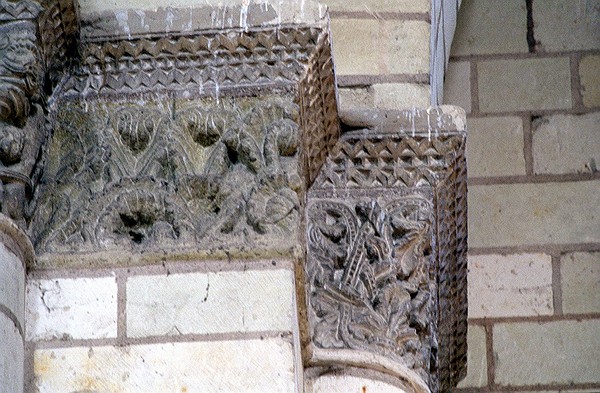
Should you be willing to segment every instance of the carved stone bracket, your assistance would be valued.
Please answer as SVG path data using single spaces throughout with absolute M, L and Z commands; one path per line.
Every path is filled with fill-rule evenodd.
M 466 287 L 466 182 L 464 114 L 452 113 L 456 108 L 442 107 L 425 110 L 381 114 L 374 112 L 348 118 L 347 122 L 360 129 L 343 134 L 334 148 L 309 191 L 306 213 L 307 228 L 306 299 L 308 307 L 309 335 L 307 342 L 310 363 L 318 365 L 324 363 L 360 364 L 368 367 L 393 368 L 394 373 L 414 382 L 416 391 L 427 390 L 426 383 L 434 393 L 452 388 L 466 373 L 466 328 L 467 310 Z
M 39 170 L 39 157 L 48 133 L 45 125 L 46 97 L 52 93 L 53 86 L 58 83 L 75 47 L 77 28 L 76 8 L 71 0 L 24 1 L 0 0 L 0 149 L 1 211 L 24 227 L 31 214 L 29 203 L 32 196 L 36 174 Z

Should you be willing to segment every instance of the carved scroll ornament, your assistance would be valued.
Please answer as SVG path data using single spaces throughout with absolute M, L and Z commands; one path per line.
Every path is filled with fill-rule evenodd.
M 444 391 L 453 387 L 464 376 L 466 369 L 466 170 L 464 154 L 465 134 L 446 112 L 450 108 L 435 108 L 412 115 L 410 111 L 390 114 L 397 122 L 387 121 L 343 134 L 331 152 L 309 192 L 306 214 L 307 229 L 306 300 L 308 305 L 310 362 L 317 364 L 332 362 L 359 364 L 363 367 L 375 367 L 374 362 L 385 368 L 395 367 L 398 376 L 423 381 L 414 388 L 419 391 Z

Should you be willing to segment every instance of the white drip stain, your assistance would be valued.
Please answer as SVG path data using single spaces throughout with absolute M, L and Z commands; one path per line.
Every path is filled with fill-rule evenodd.
M 246 32 L 248 31 L 248 27 L 247 20 L 248 14 L 249 0 L 242 0 L 242 3 L 240 11 L 240 27 Z
M 131 40 L 131 35 L 128 18 L 128 11 L 126 10 L 117 10 L 115 11 L 114 11 L 117 22 L 119 26 L 128 37 L 129 40 Z
M 415 123 L 416 113 L 416 108 L 414 107 L 412 107 L 411 112 L 411 126 L 412 136 L 414 139 L 415 135 L 416 129 Z
M 427 119 L 428 135 L 428 141 L 431 141 L 431 135 L 430 112 L 430 108 L 427 108 L 427 112 L 426 110 L 427 115 Z
M 167 8 L 167 11 L 165 19 L 166 23 L 166 32 L 169 32 L 173 28 L 174 16 L 172 9 L 170 8 L 171 7 Z

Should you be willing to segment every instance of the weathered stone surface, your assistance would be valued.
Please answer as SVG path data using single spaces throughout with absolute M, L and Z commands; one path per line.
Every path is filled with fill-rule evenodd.
M 553 109 L 567 109 L 571 107 L 571 82 L 569 57 L 551 57 L 551 58 L 496 60 L 482 61 L 477 64 L 479 93 L 479 104 L 481 112 L 502 112 Z
M 425 108 L 429 106 L 430 100 L 430 86 L 427 84 L 405 83 L 400 83 L 396 84 L 375 84 L 372 86 L 374 98 L 374 106 L 381 109 L 400 110 L 414 108 Z
M 13 322 L 0 311 L 0 393 L 14 393 L 23 391 L 24 371 L 23 367 L 24 363 L 24 353 L 23 340 L 19 332 Z
M 469 139 L 467 146 L 467 158 L 469 177 L 495 176 L 525 175 L 525 166 L 523 128 L 523 120 L 519 117 L 485 117 L 483 118 L 468 118 Z
M 456 105 L 462 107 L 467 113 L 471 113 L 471 103 L 470 62 L 460 61 L 450 61 L 446 70 L 443 97 L 444 104 Z
M 0 5 L 0 88 L 0 178 L 2 182 L 0 186 L 0 211 L 12 219 L 24 229 L 31 214 L 30 202 L 41 148 L 48 135 L 48 131 L 44 125 L 44 112 L 46 108 L 46 96 L 48 92 L 61 77 L 64 69 L 68 67 L 70 57 L 65 55 L 73 50 L 75 31 L 77 24 L 73 2 L 69 0 L 49 0 L 44 2 L 30 1 L 3 1 Z
M 588 107 L 600 107 L 600 84 L 598 81 L 597 77 L 600 73 L 600 55 L 592 55 L 588 56 L 584 56 L 580 61 L 579 68 L 579 73 L 581 85 L 581 92 L 583 100 L 583 104 Z
M 584 173 L 597 172 L 600 164 L 600 112 L 579 115 L 554 115 L 537 119 L 532 123 L 533 133 L 533 140 L 534 170 L 535 174 L 544 173 Z
M 38 279 L 30 278 L 27 283 L 26 332 L 27 340 L 78 339 L 87 339 L 117 337 L 117 285 L 114 277 L 101 277 L 99 278 L 54 279 Z
M 459 9 L 457 27 L 452 46 L 452 55 L 458 55 L 512 53 L 527 53 L 528 49 L 526 38 L 527 34 L 527 22 L 526 5 L 522 1 L 516 0 L 503 1 L 491 0 L 463 0 Z
M 339 106 L 342 111 L 366 109 L 374 108 L 374 98 L 373 89 L 370 87 L 366 88 L 362 87 L 354 88 L 339 88 Z
M 375 19 L 340 19 L 332 20 L 333 47 L 336 61 L 336 72 L 340 75 L 349 75 L 408 74 L 429 73 L 429 66 L 430 24 L 423 21 L 382 21 Z M 368 48 L 368 50 L 357 50 L 357 48 Z
M 322 22 L 325 16 L 326 8 L 311 0 L 287 0 L 283 2 L 267 0 L 241 2 L 234 0 L 207 0 L 143 1 L 139 0 L 127 1 L 120 0 L 114 1 L 83 0 L 80 4 L 82 23 L 82 35 L 84 39 L 92 38 L 121 36 L 129 39 L 151 33 L 163 34 L 168 33 L 188 33 L 200 30 L 216 30 L 235 29 L 247 31 L 252 29 L 268 27 L 272 28 L 293 24 L 317 24 Z
M 386 34 L 388 45 L 383 52 L 388 68 L 388 72 L 392 74 L 416 74 L 421 73 L 428 74 L 430 67 L 430 43 L 431 27 L 428 22 L 420 21 L 386 21 L 384 27 Z M 425 107 L 429 105 L 417 105 L 423 107 Z M 370 53 L 367 49 L 366 53 Z
M 469 325 L 467 337 L 468 346 L 467 365 L 467 376 L 458 384 L 457 388 L 480 387 L 487 385 L 487 363 L 486 334 L 483 327 L 476 325 Z
M 226 243 L 229 248 L 252 243 L 266 245 L 277 239 L 277 245 L 290 247 L 295 244 L 299 205 L 298 194 L 303 186 L 298 169 L 299 131 L 297 119 L 299 109 L 290 96 L 259 98 L 221 98 L 219 102 L 211 99 L 202 101 L 175 101 L 167 106 L 157 102 L 112 104 L 98 101 L 86 105 L 65 103 L 59 111 L 45 176 L 48 184 L 37 208 L 33 237 L 40 252 L 127 248 L 164 247 L 202 245 L 215 248 Z
M 109 392 L 148 393 L 213 391 L 218 392 L 274 392 L 287 393 L 295 391 L 293 346 L 283 338 L 269 338 L 271 339 L 153 344 L 124 347 L 79 347 L 36 350 L 34 356 L 35 389 L 41 393 L 96 391 Z
M 540 384 L 547 385 L 552 384 L 595 383 L 600 372 L 600 362 L 598 362 L 598 353 L 600 353 L 600 320 L 584 320 L 580 321 L 561 321 L 542 323 L 521 323 L 499 324 L 495 325 L 493 333 L 494 341 L 494 355 L 496 360 L 495 375 L 495 382 L 502 385 L 533 385 Z
M 395 393 L 411 393 L 412 389 L 407 386 L 395 386 L 389 383 L 368 378 L 369 377 L 360 377 L 349 375 L 325 375 L 319 377 L 312 385 L 312 390 L 308 391 L 311 393 L 336 393 L 359 392 Z
M 317 362 L 325 351 L 329 359 L 352 353 L 387 359 L 429 381 L 432 390 L 445 389 L 464 373 L 466 328 L 466 244 L 464 134 L 456 129 L 455 117 L 464 119 L 464 110 L 453 114 L 443 107 L 420 110 L 363 114 L 371 129 L 345 133 L 334 148 L 309 192 L 306 214 L 308 244 L 306 273 L 309 288 L 307 293 L 310 334 Z M 344 120 L 349 126 L 360 127 L 361 121 L 350 117 Z M 435 246 L 430 240 L 434 237 L 443 240 Z M 434 273 L 426 266 L 439 266 Z
M 333 46 L 333 52 L 335 57 L 336 71 L 337 75 L 361 75 L 359 74 L 372 75 L 385 73 L 387 67 L 384 61 L 380 58 L 385 46 L 384 42 L 386 38 L 382 36 L 382 32 L 383 24 L 376 20 L 350 19 L 333 19 L 331 23 Z M 356 48 L 370 48 L 366 50 L 357 51 Z M 377 53 L 379 56 L 372 56 Z
M 293 315 L 294 279 L 292 271 L 282 270 L 175 274 L 165 276 L 138 276 L 129 278 L 127 284 L 127 335 L 133 337 L 168 335 L 263 331 L 292 331 L 295 319 Z
M 469 190 L 469 247 L 485 247 L 573 243 L 591 243 L 600 241 L 600 222 L 597 211 L 600 204 L 600 184 L 591 180 L 573 183 L 517 184 L 505 185 L 471 186 Z
M 543 254 L 514 254 L 512 255 L 479 255 L 469 257 L 468 291 L 469 295 L 469 318 L 480 318 L 523 316 L 553 315 L 552 269 L 551 256 Z
M 560 264 L 563 312 L 568 314 L 575 313 L 596 313 L 600 312 L 600 253 L 596 252 L 592 253 L 577 252 L 562 255 Z
M 16 255 L 6 248 L 4 244 L 0 243 L 0 304 L 8 309 L 16 318 L 19 324 L 23 327 L 25 316 L 25 276 L 24 263 Z
M 588 1 L 554 0 L 549 0 L 541 2 L 533 2 L 533 20 L 535 27 L 535 38 L 539 43 L 540 48 L 547 51 L 584 50 L 591 49 L 600 49 L 600 14 L 600 9 L 596 0 Z
M 341 11 L 364 12 L 371 14 L 379 12 L 391 12 L 414 13 L 426 13 L 430 12 L 431 1 L 427 0 L 370 0 L 368 3 L 361 0 L 326 0 L 322 3 L 327 5 L 331 11 Z

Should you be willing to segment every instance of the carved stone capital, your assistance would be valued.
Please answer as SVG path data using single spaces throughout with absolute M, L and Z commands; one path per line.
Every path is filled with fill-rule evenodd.
M 249 249 L 257 255 L 277 253 L 296 255 L 301 248 L 300 221 L 307 185 L 311 183 L 340 133 L 327 17 L 317 12 L 308 22 L 277 25 L 267 21 L 262 24 L 219 29 L 189 26 L 161 33 L 134 23 L 119 31 L 119 20 L 110 16 L 86 22 L 86 35 L 82 41 L 80 61 L 54 94 L 50 108 L 51 139 L 31 233 L 38 252 L 64 256 L 74 251 L 100 252 L 126 250 L 134 253 L 171 250 L 175 253 L 202 251 L 242 252 Z M 267 5 L 256 13 L 270 15 L 274 7 Z M 106 36 L 107 24 L 114 23 L 116 34 Z M 157 20 L 148 12 L 146 21 Z M 207 11 L 185 8 L 192 13 Z M 170 10 L 179 16 L 188 14 Z
M 52 94 L 53 86 L 58 82 L 69 59 L 68 53 L 73 51 L 77 24 L 73 1 L 61 0 L 33 1 L 0 0 L 0 167 L 1 193 L 0 197 L 1 211 L 16 221 L 24 228 L 30 215 L 30 202 L 34 189 L 41 150 L 47 136 L 47 130 L 45 126 L 46 98 Z
M 310 364 L 337 363 L 384 369 L 411 382 L 416 391 L 444 391 L 453 387 L 466 373 L 466 326 L 467 310 L 466 287 L 466 180 L 464 115 L 451 106 L 416 111 L 350 114 L 348 121 L 352 126 L 366 128 L 345 133 L 334 147 L 309 191 L 306 213 L 307 262 L 305 267 L 307 312 L 309 322 L 307 342 Z

